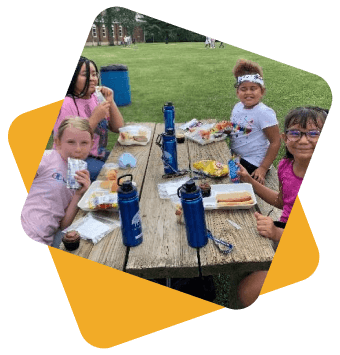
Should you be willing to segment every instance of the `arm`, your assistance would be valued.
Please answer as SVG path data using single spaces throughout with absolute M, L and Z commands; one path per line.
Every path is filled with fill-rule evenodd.
M 262 199 L 269 204 L 277 208 L 281 209 L 283 208 L 282 193 L 282 188 L 280 180 L 279 183 L 279 192 L 274 191 L 263 185 L 259 182 L 252 178 L 244 167 L 240 164 L 237 165 L 241 168 L 238 173 L 242 182 L 250 183 L 253 187 L 255 191 L 256 194 Z
M 257 212 L 255 212 L 255 216 L 257 223 L 257 229 L 259 233 L 259 234 L 276 242 L 279 242 L 283 233 L 284 229 L 275 226 L 271 218 L 269 217 L 264 216 Z
M 270 127 L 264 128 L 263 131 L 270 143 L 266 155 L 261 164 L 260 167 L 253 172 L 252 176 L 254 179 L 264 185 L 265 180 L 265 176 L 269 168 L 273 162 L 277 155 L 281 144 L 278 124 Z
M 109 104 L 109 122 L 110 130 L 113 132 L 118 133 L 120 128 L 124 126 L 124 121 L 123 117 L 114 101 L 114 94 L 112 90 L 106 87 L 101 87 L 101 91 Z

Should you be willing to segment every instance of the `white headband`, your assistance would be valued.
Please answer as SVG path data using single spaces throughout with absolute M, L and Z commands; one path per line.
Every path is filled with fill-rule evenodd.
M 239 85 L 244 82 L 252 82 L 262 85 L 260 86 L 264 86 L 264 82 L 262 77 L 258 74 L 254 74 L 256 75 L 247 75 L 241 76 L 237 78 L 237 84 Z

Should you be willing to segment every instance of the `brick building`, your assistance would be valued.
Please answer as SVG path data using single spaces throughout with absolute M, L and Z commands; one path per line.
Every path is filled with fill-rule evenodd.
M 109 45 L 113 43 L 115 45 L 120 45 L 123 41 L 124 36 L 128 36 L 126 28 L 122 26 L 118 23 L 114 23 L 109 30 L 104 24 L 100 26 L 93 24 L 88 36 L 85 46 Z M 136 39 L 136 43 L 145 42 L 144 33 L 142 27 L 136 26 L 133 32 L 132 39 Z

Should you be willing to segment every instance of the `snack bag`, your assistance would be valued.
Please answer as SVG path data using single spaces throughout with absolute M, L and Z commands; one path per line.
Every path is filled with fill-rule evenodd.
M 68 160 L 67 179 L 67 188 L 72 189 L 80 189 L 81 185 L 76 181 L 75 177 L 76 171 L 87 169 L 87 164 L 84 160 L 74 159 L 69 157 Z
M 228 174 L 229 170 L 228 166 L 224 165 L 219 162 L 212 160 L 204 160 L 194 163 L 193 166 L 194 168 L 201 171 L 205 174 L 209 176 L 216 177 L 220 177 L 225 176 Z
M 236 156 L 232 156 L 232 158 L 228 161 L 229 171 L 230 180 L 234 183 L 240 183 L 240 178 L 237 173 L 240 169 L 237 165 L 240 161 L 240 158 Z
M 101 88 L 100 86 L 96 86 L 95 91 L 96 89 L 96 95 L 99 103 L 101 103 L 107 100 L 105 98 L 104 96 L 101 92 L 100 90 Z

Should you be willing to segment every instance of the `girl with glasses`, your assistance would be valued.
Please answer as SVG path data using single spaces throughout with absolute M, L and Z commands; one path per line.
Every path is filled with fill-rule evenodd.
M 282 210 L 280 221 L 274 222 L 270 217 L 264 216 L 257 212 L 255 214 L 259 234 L 274 241 L 277 246 L 280 239 L 308 167 L 309 163 L 314 151 L 327 116 L 328 111 L 317 107 L 299 107 L 289 112 L 285 119 L 284 126 L 284 132 L 281 136 L 286 146 L 286 156 L 278 163 L 279 192 L 271 190 L 252 178 L 244 167 L 241 164 L 239 174 L 243 182 L 251 183 L 256 193 L 260 197 L 268 203 Z M 260 271 L 251 274 L 241 281 L 238 291 L 240 301 L 247 307 L 256 300 L 260 292 L 267 273 L 266 271 Z

